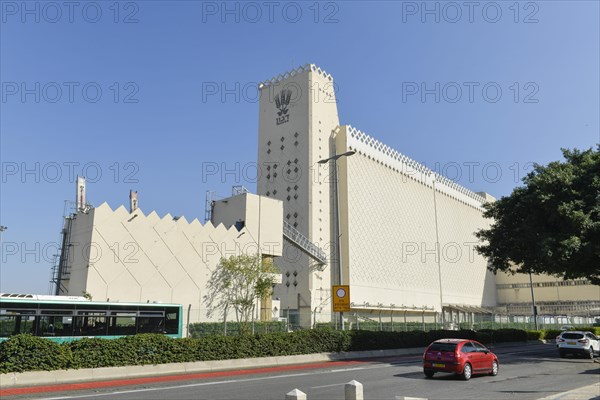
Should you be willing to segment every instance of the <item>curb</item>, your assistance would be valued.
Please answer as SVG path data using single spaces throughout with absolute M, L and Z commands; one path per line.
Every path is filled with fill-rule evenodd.
M 587 386 L 561 393 L 555 394 L 537 400 L 592 400 L 600 398 L 600 382 L 592 385 Z
M 35 371 L 16 373 L 0 374 L 0 388 L 4 389 L 25 386 L 49 385 L 132 378 L 210 372 L 268 367 L 286 366 L 296 364 L 315 363 L 333 361 L 340 361 L 352 359 L 363 359 L 407 355 L 421 355 L 425 348 L 410 348 L 404 349 L 347 352 L 337 353 L 320 353 L 304 355 L 251 358 L 245 359 L 205 361 L 152 365 L 96 368 L 75 370 Z

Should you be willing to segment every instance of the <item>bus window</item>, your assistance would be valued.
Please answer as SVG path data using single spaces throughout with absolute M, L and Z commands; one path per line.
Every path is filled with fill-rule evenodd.
M 0 315 L 0 337 L 7 337 L 13 335 L 16 331 L 16 324 L 17 316 L 13 315 Z
M 72 332 L 73 328 L 72 323 L 72 316 L 39 316 L 38 330 L 37 335 L 42 336 L 72 336 Z
M 137 333 L 165 333 L 164 321 L 164 317 L 160 316 L 161 317 L 153 317 L 139 316 L 137 322 L 138 324 L 137 329 Z
M 37 335 L 42 336 L 72 336 L 73 332 L 72 318 L 72 311 L 66 310 L 42 310 L 40 319 L 39 317 L 38 331 Z
M 178 310 L 168 310 L 165 316 L 165 329 L 167 334 L 177 334 L 179 330 L 179 321 L 178 317 L 179 315 Z
M 125 335 L 134 335 L 136 332 L 136 312 L 120 312 L 112 312 L 109 321 L 108 334 L 116 336 Z
M 80 312 L 79 316 L 75 317 L 74 330 L 74 336 L 103 336 L 107 335 L 107 324 L 106 317 L 104 312 Z

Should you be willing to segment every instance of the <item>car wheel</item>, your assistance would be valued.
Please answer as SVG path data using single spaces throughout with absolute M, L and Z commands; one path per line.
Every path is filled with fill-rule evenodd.
M 431 378 L 433 377 L 435 372 L 431 370 L 424 370 L 424 375 L 425 373 L 426 378 Z
M 471 378 L 472 374 L 472 368 L 470 364 L 468 363 L 465 364 L 462 374 L 461 375 L 461 376 L 463 380 L 468 380 Z
M 492 367 L 492 371 L 490 373 L 491 376 L 496 376 L 498 374 L 499 366 L 498 368 L 498 363 L 497 361 L 493 361 Z
M 595 358 L 594 357 L 594 352 L 592 347 L 590 346 L 588 354 L 588 358 L 591 359 Z

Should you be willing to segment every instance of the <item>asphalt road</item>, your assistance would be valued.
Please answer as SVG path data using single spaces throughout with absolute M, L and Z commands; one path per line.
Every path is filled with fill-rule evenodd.
M 398 357 L 366 361 L 337 367 L 264 374 L 258 374 L 135 386 L 47 394 L 29 398 L 50 398 L 118 399 L 122 400 L 139 399 L 283 399 L 290 390 L 297 388 L 308 394 L 308 399 L 344 399 L 344 384 L 352 380 L 363 383 L 365 399 L 394 399 L 404 396 L 436 399 L 536 399 L 596 383 L 600 380 L 600 365 L 588 359 L 559 359 L 555 345 L 550 344 L 528 345 L 517 345 L 493 349 L 499 357 L 501 366 L 498 376 L 475 376 L 469 381 L 463 381 L 451 375 L 438 374 L 432 379 L 425 379 L 422 370 L 420 357 Z

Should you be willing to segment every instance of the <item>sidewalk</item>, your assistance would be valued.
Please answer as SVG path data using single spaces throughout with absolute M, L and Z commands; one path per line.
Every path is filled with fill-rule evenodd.
M 565 392 L 545 397 L 537 400 L 600 400 L 600 383 L 595 384 Z

